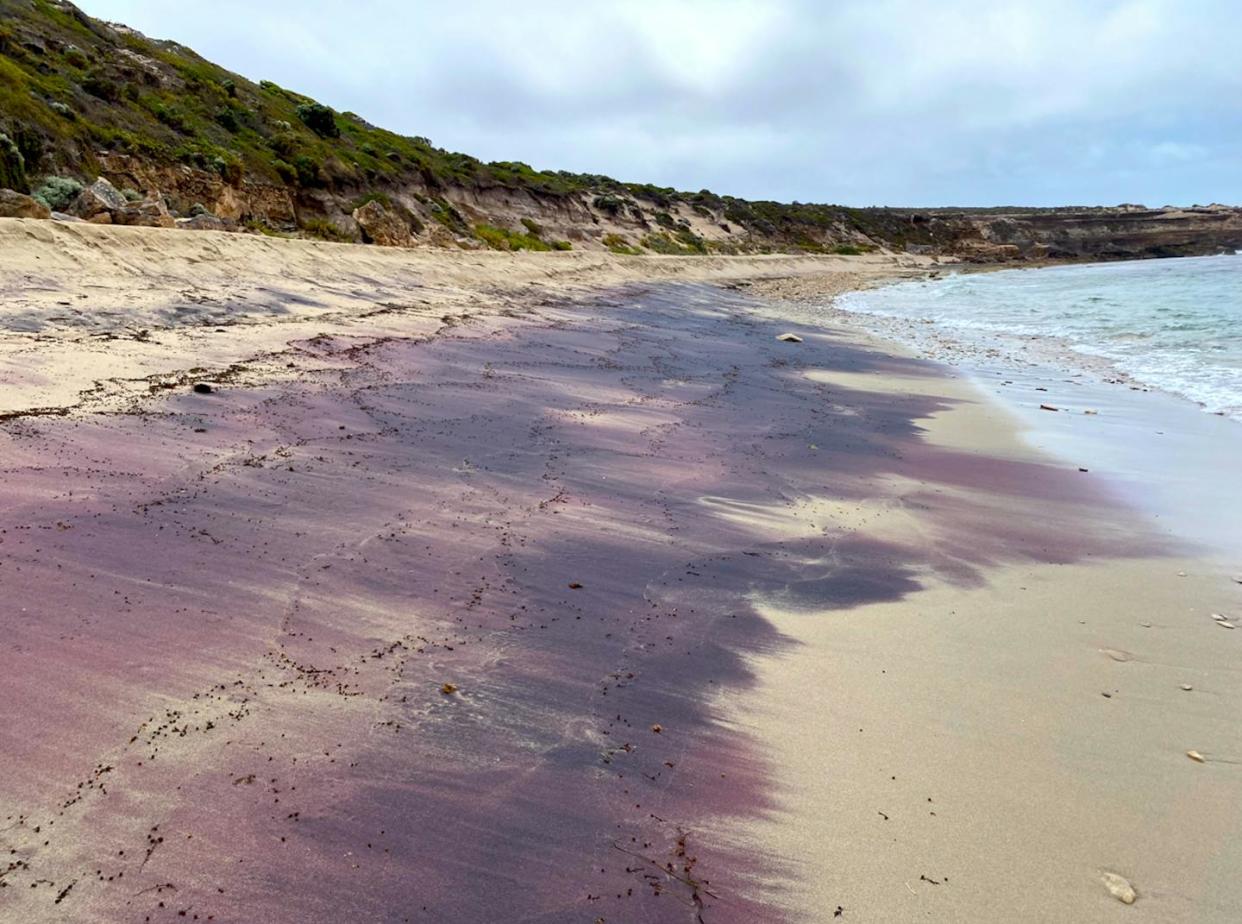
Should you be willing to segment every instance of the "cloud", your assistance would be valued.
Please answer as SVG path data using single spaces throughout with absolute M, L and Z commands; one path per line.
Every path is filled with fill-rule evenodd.
M 272 79 L 385 126 L 480 156 L 756 197 L 863 204 L 957 204 L 1242 200 L 1242 174 L 1236 167 L 1242 140 L 1242 70 L 1235 66 L 1242 24 L 1232 0 L 1001 0 L 822 2 L 818 0 L 578 0 L 415 2 L 404 0 L 283 0 L 172 4 L 152 0 L 83 0 L 87 12 L 179 41 L 248 77 Z

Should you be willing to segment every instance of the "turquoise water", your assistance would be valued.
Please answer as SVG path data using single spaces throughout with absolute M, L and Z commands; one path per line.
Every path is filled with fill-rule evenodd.
M 1105 380 L 1112 376 L 1189 398 L 1211 411 L 1242 419 L 1242 255 L 1081 265 L 977 274 L 955 274 L 940 279 L 901 284 L 846 295 L 836 307 L 888 319 L 882 330 L 948 359 L 1050 365 L 1065 370 L 1090 372 Z

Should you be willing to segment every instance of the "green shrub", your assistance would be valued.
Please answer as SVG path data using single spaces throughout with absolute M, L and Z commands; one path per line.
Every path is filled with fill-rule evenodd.
M 62 102 L 56 101 L 52 101 L 47 104 L 51 110 L 64 118 L 71 120 L 76 119 L 76 112 L 69 106 Z
M 237 98 L 237 89 L 234 81 L 226 78 L 220 85 L 228 97 L 233 98 Z
M 687 255 L 706 254 L 708 250 L 705 241 L 686 229 L 677 232 L 676 237 L 670 235 L 666 232 L 648 235 L 642 240 L 643 246 L 656 253 L 666 255 Z
M 602 243 L 612 252 L 616 254 L 627 255 L 640 255 L 641 251 L 639 249 L 632 247 L 624 236 L 613 233 L 608 233 L 602 239 Z
M 351 243 L 355 240 L 352 235 L 326 219 L 318 218 L 311 218 L 303 221 L 301 226 L 303 231 L 310 236 L 322 240 L 341 243 Z
M 620 214 L 625 204 L 624 200 L 611 195 L 601 195 L 595 197 L 592 204 L 599 210 L 604 212 L 614 217 Z
M 526 217 L 520 219 L 521 223 L 527 230 L 529 234 L 537 238 L 542 237 L 543 231 L 542 227 L 534 220 Z
M 314 132 L 324 138 L 340 138 L 340 131 L 335 120 L 335 112 L 330 108 L 318 103 L 305 103 L 298 106 L 296 111 L 299 118 Z
M 239 185 L 243 174 L 243 164 L 235 158 L 216 155 L 209 162 L 211 169 L 215 172 L 227 183 L 234 186 Z
M 657 211 L 654 216 L 657 224 L 664 228 L 671 229 L 675 227 L 675 222 L 671 215 L 665 211 Z
M 118 102 L 122 96 L 122 86 L 118 82 L 102 72 L 93 71 L 86 76 L 81 85 L 83 90 L 96 97 L 112 103 Z
M 83 185 L 75 179 L 67 177 L 48 177 L 32 196 L 54 211 L 64 211 L 83 189 Z
M 528 250 L 533 251 L 548 251 L 552 249 L 550 245 L 539 239 L 530 235 L 498 228 L 490 225 L 482 224 L 474 228 L 474 235 L 493 249 L 508 251 Z
M 313 187 L 321 185 L 323 181 L 320 166 L 310 155 L 301 155 L 293 163 L 299 185 L 306 187 Z
M 62 53 L 66 62 L 72 66 L 80 69 L 88 66 L 89 61 L 83 51 L 75 45 L 70 44 L 65 47 Z
M 227 107 L 218 111 L 215 115 L 215 121 L 224 128 L 231 133 L 237 133 L 240 129 L 240 122 L 236 111 Z
M 394 209 L 393 202 L 388 194 L 381 192 L 370 192 L 354 200 L 351 206 L 354 211 L 372 202 L 377 202 L 389 209 Z
M 25 159 L 17 144 L 6 134 L 0 133 L 0 188 L 12 189 L 24 193 L 28 191 L 29 187 L 25 167 Z
M 272 162 L 272 166 L 277 175 L 282 181 L 288 185 L 292 185 L 298 181 L 298 173 L 295 167 L 283 160 L 277 159 Z
M 554 251 L 568 251 L 572 250 L 572 243 L 567 240 L 555 240 L 550 243 Z
M 152 104 L 151 110 L 157 120 L 183 134 L 192 134 L 191 130 L 187 122 L 185 113 L 175 106 L 166 106 L 161 103 L 157 102 Z

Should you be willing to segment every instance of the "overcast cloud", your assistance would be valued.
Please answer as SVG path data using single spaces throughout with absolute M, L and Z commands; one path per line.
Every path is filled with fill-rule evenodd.
M 215 0 L 209 4 L 144 0 L 79 0 L 86 12 L 180 42 L 251 79 L 270 79 L 385 127 L 489 160 L 523 160 L 537 167 L 604 173 L 623 179 L 760 198 L 873 205 L 1242 202 L 1242 3 L 1163 0 L 990 2 L 897 0 L 831 3 L 826 0 L 521 0 Z

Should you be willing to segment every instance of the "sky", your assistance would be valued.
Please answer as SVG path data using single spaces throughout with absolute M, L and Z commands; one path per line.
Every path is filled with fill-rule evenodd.
M 537 168 L 606 174 L 619 179 L 755 198 L 868 205 L 1242 204 L 1242 0 L 839 0 L 214 0 L 209 4 L 156 0 L 78 0 L 86 13 L 189 46 L 208 59 L 255 80 L 268 79 L 389 129 L 488 160 L 521 160 Z

